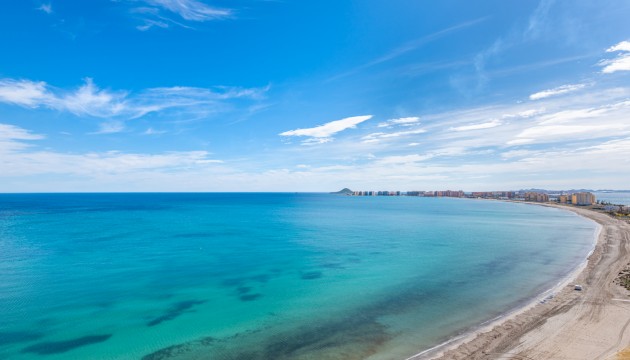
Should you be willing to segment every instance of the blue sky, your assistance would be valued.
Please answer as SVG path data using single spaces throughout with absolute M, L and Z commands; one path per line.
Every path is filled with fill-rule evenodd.
M 502 190 L 526 188 L 627 188 L 630 175 L 630 15 L 630 1 L 440 1 L 216 0 L 9 0 L 0 6 L 0 192 L 113 191 L 331 191 L 346 187 L 359 190 L 429 190 L 433 189 Z

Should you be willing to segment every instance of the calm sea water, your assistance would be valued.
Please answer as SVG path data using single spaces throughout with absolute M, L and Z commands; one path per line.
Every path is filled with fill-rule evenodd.
M 0 194 L 0 359 L 134 359 L 153 360 L 176 359 L 331 359 L 403 359 L 512 308 L 552 286 L 585 258 L 592 245 L 596 225 L 567 211 L 505 202 L 401 197 L 352 197 L 318 194 Z
M 595 192 L 597 200 L 609 202 L 609 203 L 630 206 L 630 192 Z

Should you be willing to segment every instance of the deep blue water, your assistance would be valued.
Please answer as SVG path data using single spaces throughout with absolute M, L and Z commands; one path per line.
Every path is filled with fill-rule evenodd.
M 332 359 L 403 359 L 512 308 L 552 286 L 580 263 L 591 249 L 596 225 L 567 211 L 514 203 L 441 198 L 385 197 L 352 197 L 323 194 L 203 194 L 0 194 L 0 358 L 7 359 Z

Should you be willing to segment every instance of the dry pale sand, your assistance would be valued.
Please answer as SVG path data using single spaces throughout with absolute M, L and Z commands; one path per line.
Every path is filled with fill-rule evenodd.
M 561 208 L 570 210 L 595 221 L 602 226 L 596 246 L 586 265 L 573 281 L 559 289 L 552 300 L 532 305 L 494 325 L 468 337 L 437 354 L 425 354 L 416 358 L 447 359 L 547 359 L 570 360 L 581 359 L 588 360 L 603 359 L 610 360 L 630 359 L 630 291 L 612 283 L 621 270 L 630 264 L 630 225 L 605 214 L 585 209 L 565 206 Z M 573 284 L 583 284 L 583 291 L 575 291 Z

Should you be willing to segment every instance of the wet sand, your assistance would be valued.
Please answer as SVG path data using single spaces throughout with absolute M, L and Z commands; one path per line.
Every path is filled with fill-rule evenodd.
M 597 222 L 602 227 L 593 251 L 584 267 L 576 276 L 558 289 L 553 298 L 535 302 L 518 311 L 463 338 L 444 346 L 408 359 L 412 360 L 429 359 L 441 360 L 476 359 L 555 359 L 562 360 L 627 359 L 630 352 L 630 292 L 614 282 L 620 272 L 630 264 L 630 224 L 612 218 L 606 214 L 582 208 L 554 205 L 546 205 L 572 211 Z M 574 283 L 583 285 L 583 291 L 574 291 Z

